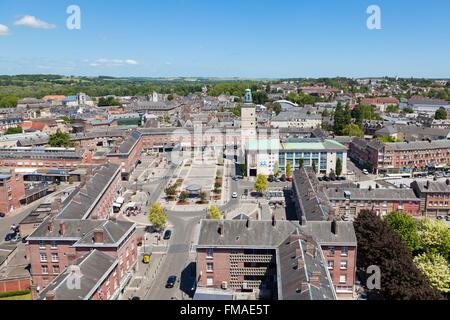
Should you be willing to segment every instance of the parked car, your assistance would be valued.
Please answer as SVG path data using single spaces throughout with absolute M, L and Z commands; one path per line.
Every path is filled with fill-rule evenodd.
M 239 198 L 238 197 L 238 196 L 237 192 L 233 192 L 232 194 L 232 198 L 235 199 Z
M 5 240 L 7 242 L 18 242 L 22 239 L 21 238 L 18 234 L 14 233 L 11 233 L 6 235 Z
M 166 230 L 163 236 L 164 241 L 165 240 L 169 240 L 171 237 L 172 231 L 170 230 Z
M 368 175 L 369 173 L 367 169 L 363 169 L 362 172 L 363 174 Z
M 288 176 L 290 177 L 287 177 L 287 181 L 292 182 L 293 181 L 293 177 L 292 176 Z
M 347 175 L 353 175 L 356 174 L 352 171 L 349 171 L 348 170 Z
M 273 182 L 274 180 L 274 176 L 273 175 L 269 175 L 268 180 L 269 182 Z
M 4 218 L 6 215 L 4 212 L 0 212 L 0 218 Z
M 280 179 L 282 182 L 286 182 L 287 178 L 286 179 L 286 175 L 282 175 Z
M 280 178 L 276 178 L 275 181 L 276 182 L 281 182 L 281 179 Z
M 173 288 L 176 282 L 177 278 L 176 276 L 172 275 L 173 276 L 169 276 L 167 280 L 166 287 L 167 288 Z

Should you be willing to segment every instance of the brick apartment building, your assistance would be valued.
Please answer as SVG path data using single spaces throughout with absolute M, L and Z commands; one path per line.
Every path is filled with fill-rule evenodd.
M 0 173 L 0 212 L 6 215 L 15 209 L 20 208 L 20 200 L 24 197 L 26 193 L 23 178 L 23 176 L 16 173 L 12 170 L 2 170 Z
M 207 289 L 218 291 L 227 289 L 241 294 L 252 292 L 256 298 L 296 300 L 311 299 L 333 299 L 353 296 L 356 261 L 356 237 L 351 223 L 324 221 L 303 225 L 290 221 L 272 221 L 228 220 L 222 221 L 202 220 L 197 249 L 197 292 L 203 292 Z M 297 259 L 293 268 L 293 256 Z
M 0 167 L 32 168 L 75 169 L 80 165 L 90 163 L 92 156 L 89 151 L 75 148 L 61 148 L 39 147 L 0 147 Z
M 95 249 L 73 262 L 71 267 L 75 266 L 82 276 L 80 282 L 82 278 L 83 284 L 79 288 L 75 287 L 76 281 L 73 281 L 74 274 L 73 271 L 75 269 L 68 268 L 62 273 L 56 277 L 54 281 L 37 296 L 35 298 L 41 300 L 112 300 L 117 298 L 120 294 L 121 289 L 120 284 L 122 277 L 120 275 L 120 268 L 117 260 L 101 251 Z
M 131 222 L 103 220 L 76 220 L 54 219 L 51 217 L 39 226 L 28 238 L 28 255 L 30 260 L 32 281 L 33 285 L 38 292 L 48 286 L 57 276 L 63 272 L 78 259 L 89 254 L 94 248 L 118 260 L 118 279 L 123 287 L 131 276 L 131 271 L 137 260 L 137 252 L 136 225 Z
M 448 178 L 445 182 L 431 181 L 424 182 L 420 182 L 416 181 L 412 182 L 411 187 L 420 199 L 420 210 L 422 215 L 435 217 L 441 215 L 450 215 L 450 181 Z
M 355 217 L 363 210 L 368 210 L 375 211 L 379 215 L 383 216 L 394 211 L 400 211 L 416 217 L 421 215 L 420 206 L 420 200 L 411 189 L 374 189 L 344 188 L 328 188 L 325 192 L 327 197 L 331 204 L 337 216 L 350 216 Z
M 350 157 L 354 160 L 374 173 L 409 173 L 427 170 L 429 168 L 437 168 L 445 166 L 450 163 L 450 140 L 437 140 L 393 143 L 384 143 L 378 140 L 368 141 L 358 138 L 354 138 L 350 145 Z

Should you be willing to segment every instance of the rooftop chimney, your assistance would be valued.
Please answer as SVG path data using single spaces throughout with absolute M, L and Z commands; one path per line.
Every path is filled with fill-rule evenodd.
M 297 270 L 299 270 L 303 268 L 304 268 L 305 262 L 301 257 L 297 259 Z
M 308 235 L 306 240 L 307 246 L 306 250 L 308 254 L 313 255 L 314 246 L 313 241 L 313 237 L 310 235 Z
M 54 291 L 53 290 L 46 293 L 46 300 L 56 300 L 56 295 Z
M 275 215 L 272 215 L 272 226 L 275 227 L 276 226 L 276 222 Z
M 250 218 L 247 218 L 246 224 L 246 228 L 249 228 L 250 226 Z
M 446 185 L 449 186 L 450 184 L 450 179 L 446 179 Z
M 309 290 L 309 286 L 308 282 L 305 281 L 301 283 L 301 293 L 305 292 Z
M 310 283 L 315 286 L 318 287 L 320 282 L 320 272 L 316 271 L 313 271 L 311 276 L 310 279 Z
M 331 223 L 331 232 L 335 235 L 337 236 L 338 234 L 338 227 L 336 219 L 333 219 Z
M 94 243 L 104 243 L 104 234 L 103 229 L 97 228 L 99 229 L 95 229 L 93 235 L 94 233 L 93 237 Z
M 427 189 L 429 189 L 430 185 L 430 181 L 428 180 L 425 187 Z
M 63 236 L 65 232 L 65 225 L 63 221 L 61 223 L 60 221 L 60 226 L 59 233 L 62 237 Z
M 50 220 L 48 224 L 48 231 L 51 232 L 53 231 L 53 220 Z

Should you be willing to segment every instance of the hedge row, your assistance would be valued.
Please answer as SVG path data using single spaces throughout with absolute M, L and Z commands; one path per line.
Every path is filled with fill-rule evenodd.
M 5 298 L 9 297 L 20 296 L 28 294 L 32 293 L 31 292 L 31 290 L 21 290 L 17 291 L 1 292 L 0 293 L 0 298 Z

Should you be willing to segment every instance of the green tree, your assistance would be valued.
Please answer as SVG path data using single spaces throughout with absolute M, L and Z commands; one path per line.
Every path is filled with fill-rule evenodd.
M 279 115 L 281 113 L 282 109 L 281 104 L 277 102 L 275 102 L 272 106 L 272 110 L 274 111 L 276 115 Z
M 421 247 L 421 242 L 418 233 L 417 223 L 415 219 L 411 216 L 402 212 L 396 211 L 390 213 L 385 217 L 385 221 L 403 241 L 411 253 L 417 250 Z
M 381 285 L 380 289 L 369 290 L 369 299 L 394 300 L 430 300 L 443 299 L 439 292 L 432 288 L 428 280 L 419 270 L 415 265 L 412 257 L 408 249 L 401 239 L 397 236 L 393 229 L 374 212 L 367 210 L 362 210 L 358 215 L 354 222 L 354 227 L 358 245 L 357 256 L 357 268 L 363 271 L 372 265 L 380 267 L 381 273 Z M 370 274 L 362 273 L 361 283 L 366 284 Z
M 246 176 L 246 171 L 245 164 L 240 164 L 240 174 L 242 177 Z
M 342 134 L 347 136 L 356 137 L 362 137 L 364 136 L 364 132 L 363 131 L 358 125 L 354 124 L 347 124 L 342 131 Z
M 334 123 L 333 130 L 336 135 L 343 135 L 343 131 L 346 126 L 350 124 L 351 124 L 351 114 L 349 109 L 348 106 L 344 109 L 344 108 L 340 102 L 339 102 L 335 110 L 334 117 Z
M 447 118 L 447 113 L 445 108 L 441 107 L 437 110 L 436 109 L 435 115 L 435 119 L 438 120 L 446 120 Z
M 291 175 L 292 177 L 292 166 L 291 162 L 287 162 L 286 169 L 286 176 L 290 177 Z
M 217 220 L 221 220 L 222 218 L 222 216 L 220 211 L 217 206 L 213 205 L 208 209 L 208 218 L 210 219 Z
M 255 188 L 256 191 L 262 193 L 267 191 L 269 186 L 267 176 L 263 175 L 264 174 L 259 174 L 256 179 L 254 188 Z
M 387 105 L 386 111 L 390 113 L 398 113 L 399 111 L 399 107 L 395 105 L 389 105 L 388 107 Z
M 429 282 L 432 287 L 442 293 L 450 293 L 450 269 L 449 265 L 447 261 L 442 255 L 434 253 L 424 253 L 414 258 L 414 261 L 418 269 L 427 277 Z
M 173 200 L 176 194 L 176 187 L 175 185 L 172 185 L 168 186 L 165 190 L 165 192 L 167 199 L 171 200 L 172 198 Z
M 58 129 L 57 132 L 49 137 L 49 142 L 48 142 L 51 147 L 66 147 L 66 148 L 75 146 L 74 142 L 70 140 L 70 137 L 68 133 L 62 132 Z
M 412 108 L 408 107 L 406 108 L 405 109 L 404 107 L 403 112 L 409 114 L 414 113 L 414 110 Z
M 154 202 L 149 210 L 148 220 L 157 230 L 161 230 L 165 227 L 167 220 L 167 215 L 164 210 L 162 206 L 159 203 L 155 202 L 155 204 Z
M 17 107 L 17 105 L 19 98 L 16 96 L 10 95 L 6 95 L 2 97 L 0 97 L 0 108 L 13 108 Z
M 207 202 L 207 196 L 206 192 L 201 192 L 199 195 L 201 205 L 202 204 L 203 204 Z
M 338 177 L 341 175 L 342 171 L 342 162 L 341 158 L 337 158 L 335 169 L 335 172 Z
M 189 196 L 187 192 L 183 191 L 184 192 L 181 192 L 179 196 L 179 200 L 184 203 L 188 198 Z
M 263 104 L 267 102 L 268 100 L 268 96 L 266 92 L 264 91 L 257 91 L 252 93 L 253 102 L 256 104 Z
M 448 257 L 450 250 L 450 231 L 447 226 L 445 222 L 438 220 L 433 220 L 429 218 L 424 218 L 419 222 L 418 229 L 418 233 L 422 244 L 424 248 L 427 252 L 440 254 L 445 257 Z
M 276 161 L 273 168 L 273 173 L 275 177 L 278 177 L 280 173 L 279 165 L 279 161 Z
M 6 135 L 17 134 L 23 133 L 23 129 L 20 127 L 14 127 L 16 128 L 11 127 L 7 129 L 4 134 Z

